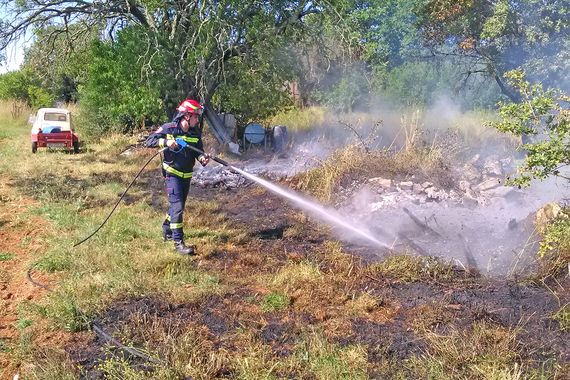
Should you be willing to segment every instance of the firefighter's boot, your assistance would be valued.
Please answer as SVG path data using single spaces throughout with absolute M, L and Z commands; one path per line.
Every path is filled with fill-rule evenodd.
M 176 251 L 177 252 L 183 255 L 186 255 L 191 256 L 196 255 L 195 249 L 194 246 L 189 246 L 185 245 L 184 241 L 180 240 L 181 241 L 174 241 L 174 247 Z

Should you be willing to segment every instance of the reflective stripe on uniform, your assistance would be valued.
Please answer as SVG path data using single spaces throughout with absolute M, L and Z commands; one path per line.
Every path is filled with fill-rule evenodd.
M 179 136 L 179 138 L 181 138 L 186 142 L 193 143 L 197 143 L 199 140 L 200 139 L 196 137 L 184 136 Z
M 193 143 L 198 143 L 199 139 L 198 137 L 183 136 L 179 136 L 176 138 L 180 138 L 182 139 L 186 142 Z M 167 134 L 166 137 L 171 140 L 175 140 L 175 139 L 174 135 L 170 134 Z
M 168 221 L 172 220 L 170 218 L 170 216 L 168 213 L 166 216 L 166 220 Z
M 183 223 L 170 223 L 170 228 L 173 229 L 181 229 L 183 227 Z
M 162 138 L 160 138 L 159 141 L 159 146 L 160 148 L 164 148 L 165 146 L 166 139 Z
M 175 175 L 181 178 L 187 179 L 188 178 L 192 178 L 193 173 L 191 172 L 185 173 L 173 168 L 167 164 L 165 163 L 163 163 L 163 169 L 167 172 Z

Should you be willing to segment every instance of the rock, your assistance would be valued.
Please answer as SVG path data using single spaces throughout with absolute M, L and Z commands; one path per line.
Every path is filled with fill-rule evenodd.
M 422 185 L 418 184 L 413 184 L 412 190 L 414 194 L 419 195 L 423 193 L 424 191 L 424 189 Z
M 473 190 L 478 191 L 476 192 L 487 191 L 493 189 L 497 187 L 501 186 L 501 180 L 497 178 L 491 177 L 486 177 L 482 182 L 473 187 Z
M 497 156 L 496 155 L 492 155 L 486 159 L 484 165 L 484 169 L 487 174 L 498 176 L 502 176 L 504 174 L 501 163 L 499 161 Z
M 481 179 L 481 175 L 480 171 L 472 164 L 468 163 L 463 166 L 462 172 L 463 176 L 467 181 L 473 183 L 473 182 L 477 182 Z
M 508 198 L 513 197 L 519 195 L 519 193 L 515 188 L 500 185 L 490 189 L 489 190 L 481 191 L 480 194 L 487 197 L 492 198 Z
M 562 208 L 556 203 L 552 202 L 547 204 L 537 211 L 534 222 L 536 226 L 540 233 L 544 233 L 548 224 L 558 217 L 562 211 Z
M 464 180 L 460 180 L 462 181 L 459 181 L 459 188 L 464 192 L 471 189 L 471 185 L 470 182 Z
M 510 171 L 513 167 L 513 159 L 511 158 L 500 159 L 499 161 L 504 171 Z
M 375 177 L 377 178 L 372 178 L 368 180 L 369 182 L 380 186 L 384 188 L 388 188 L 392 187 L 392 181 L 393 180 L 380 177 Z
M 480 154 L 477 154 L 471 158 L 468 162 L 470 165 L 475 165 L 480 159 Z
M 433 186 L 433 183 L 427 181 L 421 184 L 421 186 L 425 189 L 426 189 Z
M 414 183 L 410 181 L 406 181 L 404 182 L 400 182 L 399 187 L 403 190 L 412 190 Z
M 473 208 L 477 206 L 479 202 L 478 201 L 476 198 L 468 194 L 465 194 L 462 199 L 462 204 L 469 208 Z
M 439 190 L 434 187 L 429 187 L 431 188 L 426 189 L 427 199 L 431 200 L 439 201 L 447 199 L 450 197 L 443 190 Z

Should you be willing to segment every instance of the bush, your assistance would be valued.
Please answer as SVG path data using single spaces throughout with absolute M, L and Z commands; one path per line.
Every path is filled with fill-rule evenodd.
M 559 213 L 558 217 L 547 226 L 540 244 L 539 253 L 541 268 L 541 273 L 542 277 L 558 276 L 568 272 L 570 263 L 570 210 L 566 209 Z

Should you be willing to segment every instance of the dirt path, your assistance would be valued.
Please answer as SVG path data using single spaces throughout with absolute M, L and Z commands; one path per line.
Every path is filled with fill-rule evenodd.
M 0 253 L 2 257 L 0 264 L 0 366 L 3 370 L 0 374 L 0 379 L 11 379 L 17 370 L 11 361 L 8 352 L 20 339 L 21 332 L 19 328 L 19 309 L 23 302 L 34 300 L 43 296 L 46 291 L 31 284 L 27 278 L 27 271 L 33 261 L 34 252 L 43 249 L 40 242 L 41 232 L 45 230 L 47 222 L 41 218 L 30 213 L 30 209 L 37 206 L 37 202 L 19 195 L 10 182 L 6 181 L 0 184 Z M 50 284 L 50 278 L 44 274 L 34 273 L 34 278 L 42 283 Z

